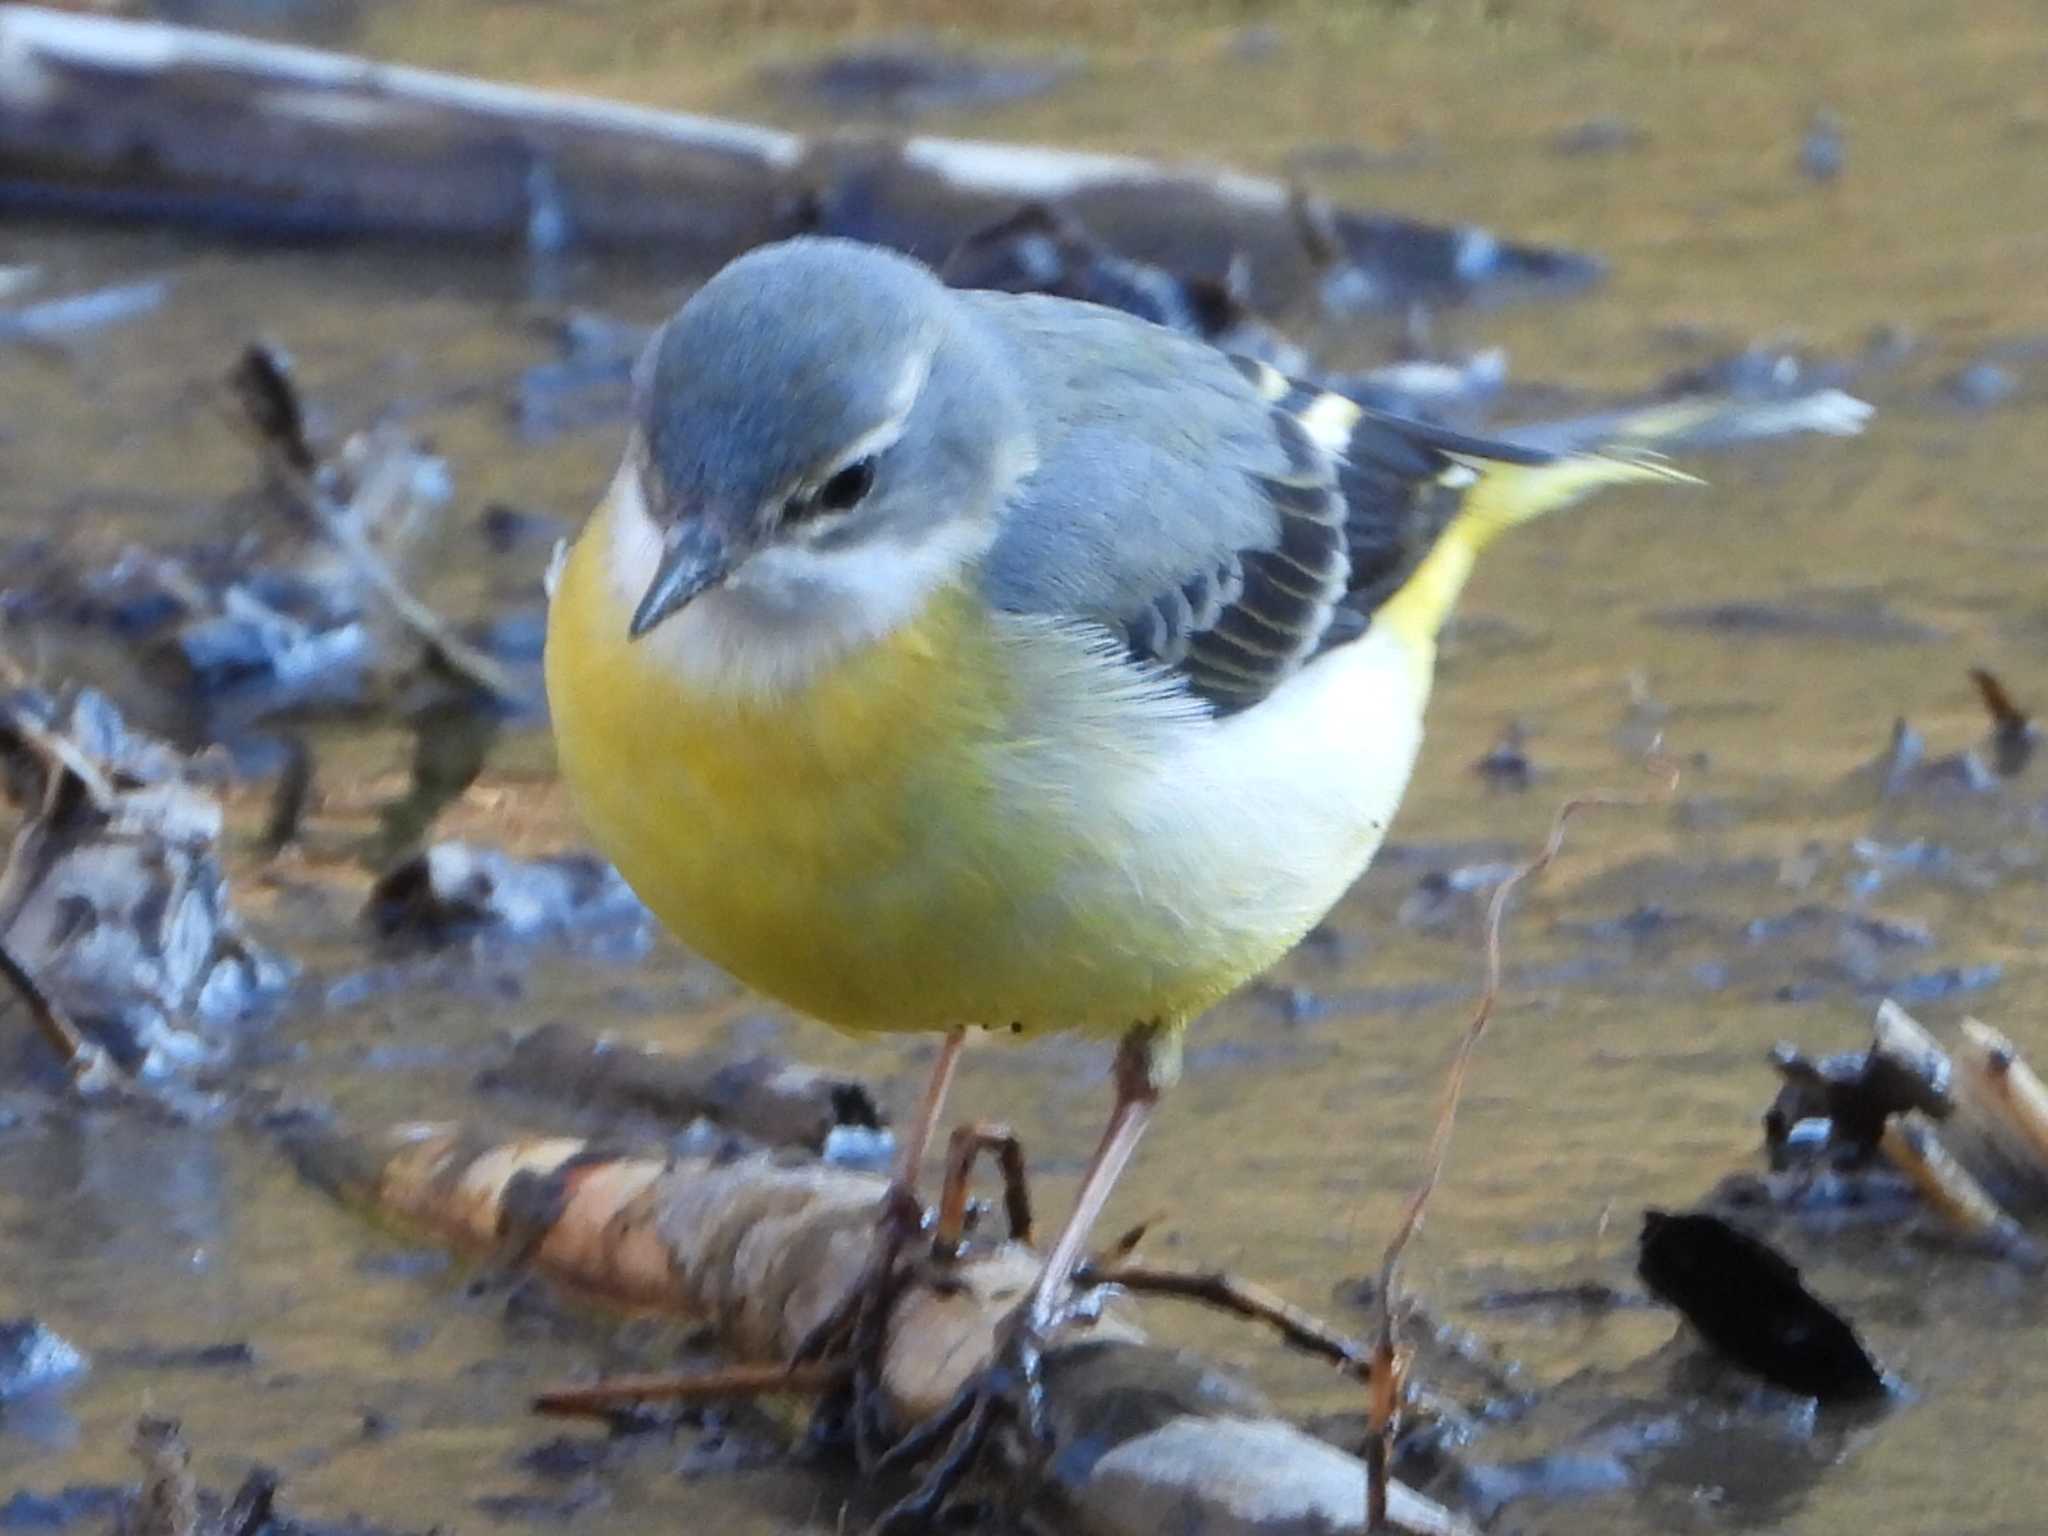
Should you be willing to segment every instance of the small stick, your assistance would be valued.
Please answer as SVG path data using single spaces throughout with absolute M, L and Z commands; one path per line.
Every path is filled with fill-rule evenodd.
M 974 1122 L 955 1127 L 951 1134 L 932 1247 L 933 1256 L 942 1262 L 956 1259 L 964 1241 L 973 1167 L 985 1151 L 995 1155 L 1003 1183 L 1009 1239 L 1029 1245 L 1033 1239 L 1033 1216 L 1022 1144 L 1008 1126 L 989 1122 Z
M 103 810 L 115 800 L 115 790 L 99 766 L 75 742 L 61 733 L 48 730 L 22 710 L 9 710 L 6 721 L 7 727 L 32 751 L 40 756 L 45 766 L 60 770 L 50 774 L 45 798 L 54 797 L 65 772 L 75 778 L 94 807 Z
M 1992 742 L 1996 769 L 2001 777 L 2014 777 L 2026 768 L 2040 739 L 2040 731 L 2032 719 L 2016 705 L 1998 678 L 1985 668 L 1970 668 L 1969 675 L 1992 721 Z
M 1502 934 L 1507 902 L 1514 890 L 1546 869 L 1561 850 L 1568 823 L 1580 810 L 1597 807 L 1640 806 L 1671 797 L 1679 782 L 1679 768 L 1661 755 L 1661 742 L 1652 746 L 1649 765 L 1663 768 L 1667 780 L 1655 796 L 1588 795 L 1567 800 L 1558 810 L 1539 854 L 1517 868 L 1494 889 L 1487 914 L 1484 988 L 1452 1061 L 1426 1154 L 1422 1179 L 1410 1197 L 1383 1256 L 1378 1286 L 1381 1309 L 1373 1352 L 1369 1402 L 1367 1464 L 1367 1530 L 1377 1532 L 1387 1529 L 1388 1464 L 1401 1398 L 1396 1384 L 1403 1360 L 1394 1335 L 1399 1263 L 1421 1226 L 1444 1169 L 1466 1077 L 1495 1010 L 1502 981 Z
M 295 732 L 281 738 L 286 756 L 276 784 L 258 846 L 267 857 L 274 857 L 298 838 L 313 789 L 315 766 L 313 754 L 304 737 Z
M 2030 1264 L 2038 1263 L 2043 1255 L 2014 1220 L 1941 1142 L 1931 1121 L 1919 1111 L 1909 1111 L 1887 1122 L 1880 1145 L 1889 1160 L 1910 1180 L 1926 1202 L 1958 1232 L 1991 1248 L 1995 1253 Z
M 222 1536 L 256 1536 L 272 1524 L 278 1484 L 277 1474 L 267 1467 L 257 1466 L 250 1471 L 224 1511 L 216 1528 Z
M 1391 1448 L 1400 1410 L 1401 1378 L 1405 1374 L 1403 1352 L 1395 1346 L 1390 1306 L 1383 1309 L 1382 1322 L 1373 1350 L 1368 1388 L 1368 1431 L 1365 1453 L 1367 1476 L 1367 1530 L 1377 1532 L 1387 1529 Z
M 2022 1057 L 2013 1042 L 1997 1030 L 1973 1018 L 1965 1018 L 1961 1027 L 1964 1042 L 1956 1057 L 1982 1107 L 2017 1148 L 2025 1151 L 2034 1174 L 2048 1177 L 2048 1089 Z
M 0 943 L 0 977 L 4 977 L 26 1004 L 31 1020 L 80 1085 L 96 1082 L 112 1072 L 112 1060 L 99 1045 L 87 1038 L 4 945 Z
M 837 1363 L 777 1364 L 742 1364 L 704 1372 L 620 1376 L 592 1384 L 554 1388 L 538 1394 L 533 1401 L 534 1411 L 553 1416 L 606 1417 L 631 1408 L 659 1402 L 690 1404 L 773 1395 L 825 1396 L 850 1378 L 850 1367 Z
M 1114 1259 L 1084 1264 L 1074 1277 L 1078 1287 L 1114 1286 L 1130 1293 L 1189 1301 L 1272 1327 L 1287 1345 L 1334 1364 L 1338 1369 L 1360 1381 L 1373 1380 L 1373 1348 L 1257 1282 L 1221 1271 L 1194 1270 L 1124 1262 L 1123 1240 L 1111 1248 Z M 1455 1403 L 1403 1381 L 1398 1384 L 1406 1404 L 1438 1420 L 1461 1420 L 1466 1414 Z
M 244 430 L 278 483 L 290 491 L 317 528 L 399 620 L 449 670 L 479 690 L 506 704 L 518 705 L 524 696 L 510 673 L 493 658 L 463 638 L 427 604 L 412 593 L 356 528 L 350 525 L 317 482 L 299 426 L 298 403 L 289 379 L 261 347 L 247 351 L 229 380 L 240 410 L 227 412 L 230 424 Z M 279 415 L 281 399 L 291 401 L 289 424 Z
M 1076 1284 L 1117 1286 L 1134 1294 L 1154 1295 L 1191 1301 L 1270 1326 L 1291 1346 L 1327 1360 L 1364 1381 L 1371 1373 L 1371 1348 L 1258 1283 L 1220 1271 L 1183 1269 L 1146 1264 L 1119 1263 L 1106 1266 L 1084 1265 L 1076 1275 Z
M 1888 998 L 1879 1005 L 1874 1022 L 1872 1057 L 1892 1069 L 1931 1118 L 1946 1118 L 1953 1110 L 1954 1066 L 1948 1054 L 1924 1028 L 1893 1000 Z
M 1100 1252 L 1090 1262 L 1098 1268 L 1112 1267 L 1128 1260 L 1135 1254 L 1153 1225 L 1163 1219 L 1163 1215 L 1154 1215 L 1134 1224 Z
M 103 1087 L 120 1074 L 111 1057 L 95 1042 L 89 1040 L 16 956 L 0 941 L 0 973 L 25 1002 L 32 1022 L 64 1063 L 80 1089 Z M 41 818 L 53 817 L 72 781 L 96 808 L 103 809 L 113 800 L 113 789 L 100 769 L 70 738 L 47 730 L 21 710 L 8 711 L 6 724 L 29 750 L 39 756 L 48 772 L 42 795 Z M 0 864 L 0 933 L 9 928 L 26 902 L 40 871 L 31 871 L 47 835 L 33 813 L 25 821 Z

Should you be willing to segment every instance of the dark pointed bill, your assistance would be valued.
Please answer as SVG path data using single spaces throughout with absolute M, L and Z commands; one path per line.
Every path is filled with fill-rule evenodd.
M 673 525 L 666 534 L 658 568 L 631 620 L 628 638 L 637 640 L 688 605 L 693 599 L 724 581 L 731 571 L 731 564 L 724 540 L 701 519 L 693 519 Z

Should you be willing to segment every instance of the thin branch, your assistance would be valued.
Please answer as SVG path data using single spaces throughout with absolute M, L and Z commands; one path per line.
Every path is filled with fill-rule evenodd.
M 1405 1362 L 1396 1338 L 1398 1267 L 1422 1224 L 1445 1167 L 1464 1087 L 1473 1059 L 1494 1015 L 1502 982 L 1502 933 L 1508 900 L 1519 886 L 1545 871 L 1561 850 L 1568 825 L 1578 812 L 1587 808 L 1638 807 L 1667 800 L 1675 793 L 1680 778 L 1678 766 L 1662 755 L 1660 742 L 1650 750 L 1648 766 L 1666 775 L 1661 790 L 1645 795 L 1594 794 L 1572 798 L 1558 808 L 1542 849 L 1495 887 L 1488 909 L 1485 945 L 1485 984 L 1447 1074 L 1436 1121 L 1426 1150 L 1423 1177 L 1409 1199 L 1382 1259 L 1378 1282 L 1380 1311 L 1371 1360 L 1367 1457 L 1367 1530 L 1387 1530 L 1388 1463 L 1400 1402 L 1400 1388 Z
M 262 353 L 253 348 L 238 368 L 234 392 L 238 409 L 224 410 L 228 421 L 248 437 L 277 483 L 290 491 L 316 527 L 398 619 L 443 665 L 473 686 L 508 705 L 520 705 L 525 697 L 515 678 L 493 658 L 461 636 L 425 602 L 411 592 L 382 557 L 324 493 L 306 462 L 309 455 L 299 423 L 299 401 L 288 379 L 268 361 L 260 365 L 270 370 L 257 390 L 247 387 L 242 377 Z
M 591 1384 L 550 1389 L 535 1396 L 534 1411 L 553 1416 L 605 1417 L 653 1403 L 697 1404 L 780 1394 L 821 1398 L 843 1385 L 850 1378 L 850 1367 L 842 1363 L 778 1364 L 741 1364 L 703 1372 L 621 1376 Z
M 947 1160 L 932 1245 L 933 1256 L 945 1262 L 957 1258 L 966 1237 L 973 1168 L 985 1152 L 997 1162 L 1002 1181 L 1009 1240 L 1029 1245 L 1033 1242 L 1033 1213 L 1023 1149 L 1020 1139 L 1006 1125 L 977 1121 L 956 1126 L 949 1137 Z
M 1190 1301 L 1270 1326 L 1291 1346 L 1324 1359 L 1364 1381 L 1370 1374 L 1370 1347 L 1258 1283 L 1222 1271 L 1183 1269 L 1139 1263 L 1119 1263 L 1101 1267 L 1084 1265 L 1075 1278 L 1080 1286 L 1114 1286 L 1135 1294 L 1159 1296 Z
M 4 945 L 0 942 L 0 974 L 21 997 L 34 1024 L 68 1067 L 75 1072 L 85 1071 L 97 1049 Z

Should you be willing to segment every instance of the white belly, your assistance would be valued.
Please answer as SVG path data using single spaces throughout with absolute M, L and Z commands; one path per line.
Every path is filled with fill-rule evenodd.
M 1030 798 L 1065 802 L 1066 872 L 1053 931 L 1072 923 L 1055 948 L 1071 956 L 1085 931 L 1158 969 L 1162 993 L 1192 990 L 1191 1008 L 1204 1006 L 1285 954 L 1340 899 L 1377 852 L 1408 782 L 1418 752 L 1434 654 L 1382 627 L 1318 659 L 1253 708 L 1217 720 L 1187 716 L 1147 723 L 1127 705 L 1099 711 L 1085 687 L 1059 686 L 1047 706 L 1058 722 L 1043 753 L 1029 755 Z
M 1222 916 L 1252 932 L 1271 926 L 1291 944 L 1326 914 L 1370 863 L 1404 794 L 1418 753 L 1433 661 L 1391 632 L 1375 628 L 1363 638 L 1314 661 L 1258 706 L 1221 720 L 1188 741 L 1181 762 L 1154 780 L 1142 809 L 1178 851 L 1160 874 L 1202 894 Z

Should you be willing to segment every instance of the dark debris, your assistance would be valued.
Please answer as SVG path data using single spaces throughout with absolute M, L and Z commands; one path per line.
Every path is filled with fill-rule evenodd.
M 1651 1291 L 1683 1314 L 1710 1347 L 1734 1364 L 1780 1388 L 1828 1403 L 1871 1400 L 1889 1391 L 1884 1374 L 1842 1316 L 1806 1289 L 1796 1267 L 1763 1241 L 1722 1218 L 1703 1213 L 1672 1214 L 1646 1211 L 1639 1249 L 1638 1273 Z
M 1681 627 L 1707 629 L 1730 635 L 1808 640 L 1836 640 L 1867 643 L 1924 643 L 1940 637 L 1935 628 L 1899 614 L 1874 597 L 1817 596 L 1774 601 L 1747 599 L 1659 610 L 1652 616 L 1660 623 Z
M 954 287 L 1054 295 L 1101 304 L 1209 341 L 1223 350 L 1267 362 L 1285 374 L 1298 374 L 1307 367 L 1307 354 L 1253 313 L 1244 268 L 1235 264 L 1217 276 L 1191 276 L 1119 254 L 1069 212 L 1055 205 L 1034 203 L 966 237 L 941 266 L 940 275 Z
M 75 1484 L 45 1495 L 21 1488 L 0 1504 L 0 1532 L 23 1533 L 59 1531 L 91 1521 L 102 1525 L 132 1497 L 128 1489 L 109 1484 Z
M 610 865 L 588 854 L 563 854 L 527 860 L 461 841 L 438 842 L 377 880 L 364 914 L 380 939 L 430 949 L 480 938 L 523 941 L 608 934 L 636 947 L 645 941 L 649 920 L 646 910 Z
M 103 1358 L 108 1366 L 149 1372 L 182 1370 L 235 1371 L 253 1368 L 259 1360 L 252 1345 L 245 1341 L 231 1340 L 198 1345 L 166 1345 L 140 1344 L 120 1347 L 104 1351 Z
M 1773 1049 L 1771 1060 L 1783 1083 L 1764 1119 L 1766 1151 L 1775 1170 L 1821 1162 L 1850 1169 L 1867 1165 L 1875 1156 L 1886 1121 L 1894 1114 L 1917 1108 L 1939 1118 L 1950 1110 L 1945 1069 L 1928 1071 L 1874 1050 L 1840 1053 L 1814 1060 L 1787 1043 Z
M 1038 60 L 994 59 L 944 47 L 927 38 L 909 37 L 850 48 L 802 66 L 774 69 L 766 77 L 776 88 L 838 114 L 907 119 L 935 112 L 991 108 L 1048 94 L 1077 74 L 1082 65 L 1072 56 Z
M 1608 155 L 1638 150 L 1648 142 L 1648 135 L 1640 125 L 1626 118 L 1611 115 L 1588 118 L 1554 135 L 1549 144 L 1553 152 L 1564 156 L 1587 156 Z
M 233 1491 L 223 1495 L 197 1485 L 191 1470 L 191 1454 L 177 1420 L 145 1417 L 138 1425 L 133 1446 L 144 1472 L 140 1488 L 117 1492 L 113 1527 L 118 1536 L 402 1536 L 354 1518 L 336 1522 L 302 1519 L 278 1508 L 280 1478 L 270 1467 L 253 1467 Z M 66 1490 L 32 1512 L 98 1514 L 107 1507 L 99 1489 Z
M 1320 269 L 1319 296 L 1326 312 L 1339 316 L 1407 307 L 1415 303 L 1454 304 L 1497 301 L 1519 297 L 1560 297 L 1583 291 L 1605 278 L 1606 265 L 1601 259 L 1574 251 L 1512 242 L 1478 226 L 1433 226 L 1395 216 L 1365 214 L 1334 207 L 1313 197 L 1300 196 L 1294 208 L 1304 244 Z
M 1520 721 L 1510 721 L 1493 747 L 1472 764 L 1473 771 L 1492 788 L 1522 792 L 1529 788 L 1536 776 L 1536 770 L 1527 749 L 1527 730 Z
M 219 854 L 223 812 L 178 753 L 127 727 L 109 700 L 87 689 L 58 698 L 28 688 L 0 698 L 0 765 L 9 798 L 25 813 L 0 897 L 0 933 L 10 955 L 89 1038 L 126 1071 L 142 1078 L 184 1078 L 223 1063 L 241 1027 L 277 1002 L 292 976 L 290 964 L 247 934 L 233 909 Z

